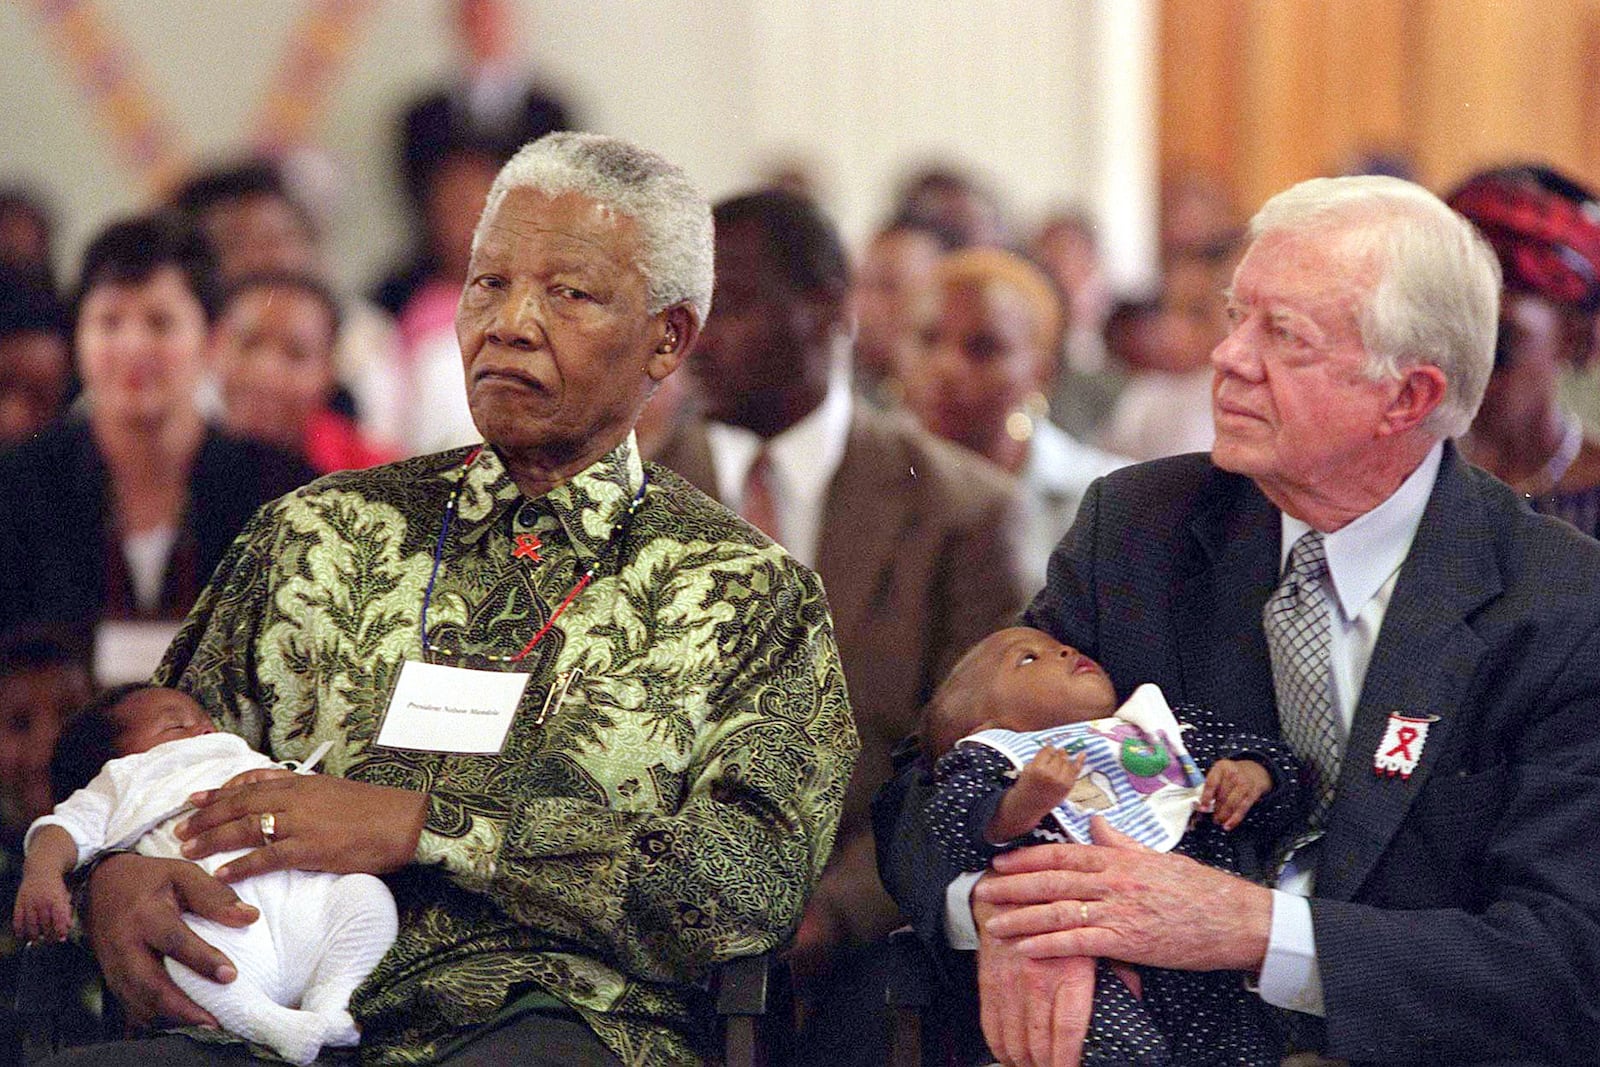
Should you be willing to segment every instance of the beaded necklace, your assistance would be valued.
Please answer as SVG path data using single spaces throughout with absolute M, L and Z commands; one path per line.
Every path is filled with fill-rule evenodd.
M 546 622 L 520 651 L 513 655 L 497 655 L 481 654 L 481 658 L 500 663 L 518 663 L 530 654 L 568 607 L 595 577 L 601 557 L 617 538 L 619 532 L 631 527 L 631 522 L 644 497 L 649 481 L 647 473 L 637 492 L 586 570 Z M 428 639 L 427 612 L 449 533 L 468 471 L 483 450 L 481 445 L 464 458 L 455 486 L 449 499 L 433 555 L 432 568 L 422 604 L 420 626 L 424 651 L 452 657 L 462 655 L 456 650 L 435 644 Z

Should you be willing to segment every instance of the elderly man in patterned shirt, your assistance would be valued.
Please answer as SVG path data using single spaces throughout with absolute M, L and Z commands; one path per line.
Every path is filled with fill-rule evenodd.
M 361 472 L 338 473 L 264 508 L 233 546 L 168 655 L 160 676 L 197 696 L 221 723 L 279 759 L 303 759 L 331 740 L 323 775 L 271 773 L 206 794 L 180 832 L 194 856 L 247 847 L 214 881 L 189 864 L 122 855 L 89 876 L 88 930 L 109 982 L 136 1021 L 210 1022 L 165 979 L 163 953 L 228 981 L 231 965 L 178 922 L 180 908 L 242 925 L 225 882 L 286 867 L 385 874 L 401 908 L 399 941 L 352 1000 L 365 1063 L 698 1064 L 711 1013 L 702 980 L 716 963 L 778 946 L 794 928 L 828 853 L 857 745 L 822 590 L 813 573 L 670 472 L 639 460 L 630 430 L 656 384 L 676 369 L 698 336 L 713 288 L 709 206 L 679 170 L 653 154 L 607 137 L 555 133 L 524 148 L 499 174 L 478 227 L 457 320 L 471 410 L 486 444 Z M 240 1052 L 171 1035 L 91 1049 L 63 1063 L 236 1062 Z

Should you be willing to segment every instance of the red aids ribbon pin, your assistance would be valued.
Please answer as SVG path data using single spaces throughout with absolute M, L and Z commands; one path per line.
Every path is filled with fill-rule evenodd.
M 542 546 L 542 542 L 536 534 L 525 534 L 516 535 L 516 546 L 513 551 L 513 558 L 527 558 L 533 563 L 541 563 L 543 558 L 539 550 Z
M 1375 773 L 1408 779 L 1418 765 L 1427 736 L 1429 725 L 1437 718 L 1433 716 L 1419 717 L 1390 713 L 1385 733 L 1376 751 L 1373 764 Z

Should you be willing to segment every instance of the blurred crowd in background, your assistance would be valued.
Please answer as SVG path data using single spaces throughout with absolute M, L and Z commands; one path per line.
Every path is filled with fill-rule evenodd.
M 148 673 L 225 548 L 257 505 L 325 472 L 413 456 L 479 439 L 467 411 L 453 326 L 473 230 L 497 169 L 522 142 L 581 125 L 581 112 L 506 62 L 493 26 L 462 22 L 468 76 L 396 111 L 394 181 L 405 190 L 412 212 L 411 252 L 364 293 L 345 290 L 331 278 L 316 218 L 290 175 L 271 158 L 242 158 L 192 173 L 160 205 L 104 229 L 77 264 L 59 263 L 48 188 L 0 190 L 0 884 L 15 878 L 20 838 L 50 805 L 46 765 L 61 719 L 99 686 Z M 1238 205 L 1219 182 L 1201 173 L 1169 179 L 1160 190 L 1160 283 L 1153 293 L 1113 292 L 1104 269 L 1096 219 L 1069 204 L 1040 220 L 1013 217 L 1004 194 L 955 164 L 929 166 L 906 176 L 878 230 L 819 281 L 792 272 L 782 283 L 797 302 L 821 285 L 836 297 L 838 330 L 806 358 L 829 387 L 918 440 L 945 439 L 1002 489 L 1012 557 L 997 617 L 1041 585 L 1049 553 L 1093 480 L 1119 465 L 1211 447 L 1210 353 L 1229 328 L 1226 289 L 1245 240 Z M 1500 169 L 1457 191 L 1456 206 L 1486 227 L 1505 268 L 1508 293 L 1495 375 L 1466 455 L 1592 535 L 1600 528 L 1600 444 L 1589 429 L 1600 414 L 1590 369 L 1600 302 L 1600 214 L 1592 195 L 1573 181 L 1536 166 Z M 762 355 L 738 349 L 730 329 L 724 239 L 706 344 L 727 348 L 659 388 L 638 427 L 638 442 L 647 459 L 669 450 L 696 421 L 727 421 L 706 381 L 727 371 L 713 362 Z M 785 226 L 814 188 L 802 165 L 772 177 L 781 201 L 751 215 L 769 247 L 813 240 Z M 884 928 L 818 933 L 816 958 L 796 961 L 823 986 L 837 972 L 843 945 L 859 947 L 881 938 Z M 954 628 L 907 699 L 921 698 L 971 635 Z M 912 622 L 933 632 L 969 605 L 934 600 Z M 813 559 L 856 529 L 810 530 Z M 759 414 L 742 420 L 763 437 L 783 432 L 794 421 L 763 427 Z M 1385 158 L 1371 166 L 1406 176 L 1404 162 Z M 860 653 L 839 635 L 847 674 Z M 878 758 L 903 729 L 880 731 Z

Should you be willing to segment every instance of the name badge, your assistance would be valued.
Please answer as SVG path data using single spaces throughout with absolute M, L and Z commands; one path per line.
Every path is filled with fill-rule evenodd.
M 409 661 L 405 663 L 376 739 L 376 745 L 392 748 L 462 754 L 496 754 L 501 749 L 529 681 L 528 673 L 486 671 Z

